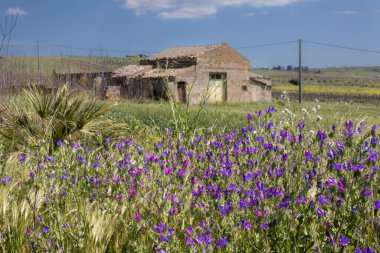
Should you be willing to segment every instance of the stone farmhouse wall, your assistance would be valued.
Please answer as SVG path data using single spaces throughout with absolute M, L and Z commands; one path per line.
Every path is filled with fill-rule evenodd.
M 227 45 L 223 45 L 197 58 L 197 62 L 195 72 L 191 72 L 187 73 L 187 76 L 181 76 L 176 78 L 176 82 L 183 81 L 189 86 L 193 85 L 190 101 L 192 103 L 199 103 L 205 95 L 210 79 L 210 73 L 226 73 L 227 76 L 225 93 L 226 101 L 231 102 L 247 102 L 252 101 L 253 94 L 251 93 L 256 91 L 249 87 L 249 69 L 250 67 L 249 60 L 244 57 Z M 247 88 L 243 88 L 244 85 Z

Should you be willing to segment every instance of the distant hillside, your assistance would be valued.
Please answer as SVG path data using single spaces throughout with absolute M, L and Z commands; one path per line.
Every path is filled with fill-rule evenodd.
M 29 75 L 35 75 L 39 73 L 39 68 L 43 75 L 51 75 L 54 71 L 57 73 L 84 72 L 94 72 L 111 71 L 126 65 L 136 64 L 142 59 L 138 56 L 130 56 L 122 58 L 114 57 L 77 57 L 79 56 L 71 57 L 64 56 L 44 57 L 40 57 L 39 62 L 37 57 L 23 56 L 15 56 L 13 57 L 6 57 L 0 58 L 0 64 L 6 69 L 16 74 Z
M 302 80 L 303 86 L 305 92 L 316 93 L 365 94 L 371 95 L 372 94 L 380 94 L 380 67 L 353 67 L 331 68 L 311 69 L 303 72 Z M 295 92 L 298 90 L 298 86 L 290 83 L 289 81 L 298 79 L 298 71 L 259 69 L 253 69 L 252 71 L 259 74 L 271 77 L 273 85 L 273 91 L 280 91 Z

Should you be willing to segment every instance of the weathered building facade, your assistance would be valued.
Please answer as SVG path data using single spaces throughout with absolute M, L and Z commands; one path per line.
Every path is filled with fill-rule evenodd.
M 211 103 L 228 102 L 238 102 L 267 101 L 271 99 L 271 79 L 250 73 L 250 61 L 226 44 L 217 44 L 201 46 L 179 47 L 170 48 L 150 57 L 144 59 L 140 61 L 140 65 L 130 65 L 114 71 L 112 78 L 112 85 L 120 87 L 120 97 L 127 99 L 166 99 L 170 97 L 174 98 L 177 102 L 189 102 L 193 104 L 199 103 L 204 99 Z

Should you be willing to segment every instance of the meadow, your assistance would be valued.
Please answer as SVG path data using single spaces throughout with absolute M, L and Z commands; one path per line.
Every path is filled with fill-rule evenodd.
M 309 93 L 346 94 L 350 94 L 354 95 L 358 94 L 365 95 L 376 95 L 380 94 L 380 67 L 353 67 L 349 68 L 345 68 L 333 68 L 311 69 L 304 71 L 302 80 L 303 84 L 304 92 Z M 290 84 L 289 81 L 293 79 L 298 80 L 298 71 L 274 70 L 269 70 L 255 69 L 254 72 L 260 74 L 268 76 L 273 79 L 273 91 L 278 91 L 297 92 L 298 86 Z
M 0 249 L 4 252 L 294 252 L 380 252 L 380 229 L 379 114 L 376 105 L 310 103 L 299 104 L 280 101 L 265 103 L 208 105 L 204 107 L 166 103 L 107 103 L 82 100 L 63 91 L 61 95 L 53 97 L 32 92 L 16 100 L 19 106 L 13 112 L 8 101 L 3 105 L 0 116 L 0 145 L 3 158 L 0 173 Z M 97 108 L 87 114 L 85 123 L 73 111 L 86 112 L 90 108 Z M 4 149 L 5 144 L 14 148 Z

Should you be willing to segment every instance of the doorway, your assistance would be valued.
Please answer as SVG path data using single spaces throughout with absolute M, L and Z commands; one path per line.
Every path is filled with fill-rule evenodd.
M 187 101 L 186 87 L 186 83 L 184 82 L 178 82 L 177 85 L 177 93 L 178 101 L 182 103 L 186 103 Z
M 209 87 L 208 101 L 211 103 L 215 103 L 222 102 L 226 101 L 227 95 L 227 73 L 210 73 L 209 76 Z

